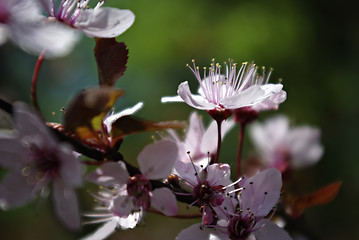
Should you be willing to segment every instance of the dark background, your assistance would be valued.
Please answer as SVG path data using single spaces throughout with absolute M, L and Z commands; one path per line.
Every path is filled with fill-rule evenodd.
M 275 68 L 270 82 L 277 82 L 280 77 L 289 96 L 278 111 L 289 116 L 294 123 L 318 126 L 322 131 L 322 141 L 326 150 L 320 162 L 313 167 L 299 171 L 295 176 L 301 187 L 301 192 L 311 192 L 334 181 L 343 180 L 343 185 L 337 198 L 328 205 L 308 209 L 302 220 L 311 234 L 311 239 L 359 239 L 357 224 L 359 195 L 358 159 L 359 107 L 357 96 L 359 85 L 358 57 L 359 49 L 358 13 L 353 1 L 320 1 L 298 0 L 246 1 L 184 0 L 180 1 L 168 0 L 147 1 L 143 0 L 111 0 L 106 5 L 132 10 L 136 16 L 135 24 L 116 40 L 126 42 L 129 49 L 128 70 L 115 86 L 125 89 L 126 95 L 119 100 L 117 106 L 119 110 L 144 100 L 145 106 L 137 115 L 152 120 L 187 120 L 192 109 L 184 103 L 160 104 L 160 97 L 175 94 L 179 83 L 188 79 L 193 90 L 198 84 L 185 65 L 195 58 L 199 66 L 207 66 L 212 58 L 222 62 L 230 58 L 239 63 L 253 60 L 259 65 Z M 67 104 L 71 96 L 83 88 L 97 85 L 97 72 L 93 54 L 94 40 L 84 37 L 70 55 L 58 60 L 45 61 L 40 71 L 38 97 L 43 113 L 49 121 L 62 121 L 60 109 Z M 33 201 L 29 206 L 6 212 L 0 211 L 0 226 L 2 239 L 76 239 L 85 233 L 70 233 L 64 230 L 53 215 L 51 203 L 50 199 Z M 20 100 L 29 102 L 31 77 L 37 58 L 20 51 L 10 44 L 0 46 L 0 96 L 10 101 Z M 173 239 L 180 231 L 198 220 L 178 220 L 147 214 L 144 223 L 135 230 L 115 233 L 110 239 Z M 126 158 L 134 161 L 140 150 L 151 141 L 151 134 L 139 134 L 126 139 L 122 149 Z M 235 162 L 238 126 L 225 139 L 221 160 L 231 163 Z M 86 190 L 80 192 L 84 211 L 91 210 L 92 202 Z M 247 153 L 251 150 L 250 143 L 246 140 L 244 149 Z M 277 113 L 269 112 L 261 115 L 260 120 Z M 83 232 L 91 232 L 93 228 L 86 226 Z M 209 120 L 204 111 L 204 120 Z

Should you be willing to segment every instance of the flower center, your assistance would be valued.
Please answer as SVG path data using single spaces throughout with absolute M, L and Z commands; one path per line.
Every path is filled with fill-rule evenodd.
M 215 207 L 221 205 L 224 200 L 224 197 L 220 194 L 219 193 L 225 191 L 221 189 L 224 187 L 222 186 L 210 186 L 208 182 L 209 181 L 203 181 L 193 188 L 192 194 L 193 198 L 197 200 L 201 204 L 210 204 Z
M 149 208 L 151 204 L 151 198 L 152 192 L 151 194 L 152 189 L 150 181 L 140 174 L 137 174 L 131 177 L 130 177 L 127 183 L 127 189 L 128 195 L 132 197 L 134 205 L 137 209 L 141 207 L 145 209 Z
M 59 175 L 61 164 L 60 160 L 57 155 L 57 149 L 39 149 L 36 145 L 31 145 L 30 148 L 31 152 L 30 153 L 30 158 L 27 162 L 22 170 L 22 175 L 26 177 L 29 184 L 34 184 L 37 182 L 46 180 L 51 181 Z
M 228 226 L 228 230 L 230 238 L 230 239 L 237 240 L 244 240 L 248 238 L 252 231 L 251 230 L 253 227 L 255 223 L 255 219 L 254 218 L 242 219 L 241 216 L 235 216 L 231 218 L 231 219 Z

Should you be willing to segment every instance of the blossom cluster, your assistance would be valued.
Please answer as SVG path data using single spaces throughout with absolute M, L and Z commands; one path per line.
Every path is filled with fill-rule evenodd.
M 43 57 L 61 57 L 70 52 L 78 38 L 79 32 L 96 39 L 95 56 L 99 72 L 99 87 L 85 89 L 71 100 L 66 108 L 63 123 L 46 123 L 36 103 L 36 73 L 33 77 L 32 90 L 33 109 L 21 102 L 9 103 L 0 98 L 0 107 L 11 115 L 13 120 L 13 129 L 0 132 L 0 167 L 6 171 L 0 182 L 0 208 L 5 211 L 25 205 L 38 197 L 52 197 L 55 214 L 63 225 L 73 231 L 79 231 L 82 224 L 102 224 L 94 233 L 83 235 L 83 239 L 105 239 L 119 229 L 132 229 L 145 220 L 146 212 L 177 218 L 197 218 L 199 222 L 179 232 L 176 239 L 181 240 L 215 239 L 252 240 L 293 239 L 284 227 L 283 220 L 299 216 L 307 207 L 325 203 L 333 199 L 339 190 L 340 183 L 335 183 L 308 195 L 298 195 L 284 187 L 290 185 L 290 172 L 315 164 L 323 155 L 323 147 L 320 142 L 320 130 L 309 126 L 291 126 L 288 118 L 283 115 L 276 116 L 263 123 L 255 122 L 262 111 L 277 110 L 287 97 L 281 83 L 269 83 L 272 70 L 259 69 L 254 63 L 245 62 L 239 66 L 231 59 L 222 65 L 212 60 L 209 67 L 203 67 L 203 76 L 194 59 L 189 67 L 199 85 L 198 94 L 192 94 L 187 80 L 178 86 L 177 96 L 168 96 L 161 99 L 162 103 L 183 102 L 197 110 L 204 110 L 213 120 L 207 127 L 202 118 L 196 111 L 191 114 L 188 123 L 178 121 L 154 122 L 133 116 L 144 106 L 142 102 L 117 113 L 112 110 L 117 98 L 122 97 L 123 91 L 115 88 L 115 82 L 125 73 L 128 54 L 125 44 L 117 42 L 114 38 L 129 28 L 134 23 L 134 15 L 131 11 L 102 7 L 105 2 L 100 0 L 93 9 L 88 7 L 89 0 L 40 0 L 36 1 L 14 0 L 0 0 L 0 44 L 8 38 L 25 51 L 40 56 L 34 72 L 39 69 Z M 123 156 L 120 149 L 127 136 L 145 131 L 156 131 L 156 137 L 137 156 L 137 164 Z M 234 161 L 221 159 L 220 153 L 225 135 L 234 129 L 235 125 L 240 125 L 237 157 Z M 88 181 L 100 189 L 89 194 L 98 202 L 92 211 L 83 211 L 76 192 Z M 244 134 L 247 127 L 255 150 L 255 155 L 244 158 L 243 150 Z M 182 213 L 178 206 L 178 201 L 187 204 L 188 208 L 197 209 L 197 214 Z M 177 129 L 186 128 L 184 137 Z

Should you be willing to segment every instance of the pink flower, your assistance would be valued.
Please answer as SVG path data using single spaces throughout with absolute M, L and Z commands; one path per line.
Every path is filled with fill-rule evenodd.
M 129 10 L 122 10 L 113 8 L 101 7 L 105 2 L 104 0 L 98 1 L 97 5 L 92 9 L 87 6 L 90 0 L 62 0 L 57 8 L 56 0 L 39 0 L 49 17 L 58 21 L 66 24 L 82 32 L 89 37 L 108 38 L 112 38 L 121 34 L 129 28 L 133 24 L 135 17 L 133 13 Z
M 104 189 L 98 193 L 98 196 L 94 196 L 98 201 L 102 205 L 95 208 L 96 212 L 83 215 L 87 217 L 96 218 L 95 220 L 89 221 L 83 224 L 92 224 L 105 223 L 93 233 L 81 239 L 83 240 L 92 240 L 105 239 L 114 232 L 117 228 L 124 229 L 132 229 L 138 224 L 142 217 L 143 213 L 142 209 L 138 211 L 134 211 L 125 217 L 118 216 L 117 212 L 113 210 L 114 199 L 116 198 L 117 192 L 115 189 Z
M 39 55 L 46 48 L 46 57 L 61 57 L 67 55 L 72 49 L 74 45 L 79 39 L 75 32 L 71 29 L 61 24 L 48 22 L 46 18 L 41 14 L 41 10 L 34 0 L 0 0 L 0 45 L 6 42 L 8 37 L 12 42 L 25 51 L 32 54 Z
M 218 163 L 207 166 L 206 168 L 195 166 L 197 165 L 192 164 L 192 171 L 187 171 L 185 175 L 178 174 L 178 179 L 179 177 L 181 187 L 186 190 L 190 192 L 189 194 L 185 193 L 177 193 L 184 195 L 191 195 L 195 201 L 190 205 L 199 204 L 203 209 L 203 215 L 202 222 L 205 222 L 206 224 L 210 224 L 214 221 L 213 208 L 220 206 L 231 190 L 232 182 L 230 179 L 230 166 L 227 164 L 216 164 Z
M 250 135 L 255 147 L 258 151 L 261 159 L 267 167 L 275 167 L 283 172 L 289 166 L 296 169 L 312 165 L 316 163 L 319 160 L 323 153 L 323 148 L 320 142 L 320 131 L 316 128 L 307 126 L 295 127 L 290 127 L 288 118 L 281 115 L 267 120 L 267 121 L 262 124 L 256 123 L 250 128 Z
M 179 171 L 182 176 L 185 172 L 189 171 L 193 172 L 193 168 L 190 160 L 187 153 L 189 152 L 192 160 L 194 164 L 198 166 L 203 165 L 201 166 L 206 167 L 209 161 L 209 158 L 215 155 L 217 150 L 217 145 L 215 139 L 217 139 L 217 126 L 215 121 L 211 122 L 207 129 L 205 129 L 202 119 L 195 111 L 190 116 L 188 128 L 186 130 L 186 134 L 183 140 L 178 136 L 176 132 L 172 130 L 168 130 L 169 137 L 167 136 L 162 136 L 163 138 L 168 139 L 173 141 L 177 144 L 178 148 L 178 160 L 175 165 L 174 172 Z M 234 125 L 233 120 L 227 120 L 222 123 L 222 139 L 231 130 Z
M 215 208 L 218 220 L 216 225 L 211 228 L 198 224 L 196 224 L 182 231 L 176 238 L 178 240 L 187 239 L 185 240 L 216 239 L 251 240 L 291 240 L 290 236 L 282 229 L 268 219 L 265 218 L 269 213 L 277 202 L 279 198 L 282 184 L 281 179 L 281 175 L 279 171 L 275 169 L 268 169 L 251 178 L 247 179 L 243 185 L 240 193 L 237 198 L 226 198 L 221 206 Z
M 246 63 L 244 62 L 237 73 L 237 64 L 233 64 L 231 60 L 226 64 L 224 76 L 222 73 L 222 66 L 213 60 L 207 72 L 207 68 L 204 68 L 203 80 L 200 75 L 199 69 L 196 65 L 193 59 L 193 68 L 189 67 L 195 75 L 200 85 L 197 95 L 192 94 L 187 81 L 180 84 L 177 92 L 179 96 L 173 97 L 166 97 L 162 98 L 161 102 L 174 102 L 183 101 L 192 107 L 203 110 L 207 110 L 212 115 L 217 113 L 255 105 L 267 99 L 272 95 L 281 90 L 282 86 L 281 84 L 262 84 L 257 74 L 257 69 L 255 65 L 251 63 L 248 68 Z M 229 113 L 222 117 L 225 119 L 231 114 Z
M 107 187 L 116 188 L 117 194 L 113 200 L 113 204 L 111 211 L 116 212 L 117 216 L 126 217 L 133 211 L 145 210 L 152 207 L 162 212 L 164 215 L 171 216 L 177 214 L 177 202 L 175 196 L 168 188 L 164 187 L 152 189 L 150 180 L 154 180 L 167 178 L 171 171 L 176 160 L 178 150 L 176 144 L 170 141 L 163 140 L 149 145 L 142 150 L 138 157 L 138 162 L 140 166 L 141 174 L 130 176 L 127 171 L 125 164 L 122 162 L 110 162 L 104 164 L 96 170 L 88 174 L 87 179 L 92 182 Z
M 5 168 L 9 169 L 9 173 L 4 176 L 0 185 L 0 204 L 3 209 L 15 208 L 23 205 L 35 198 L 37 194 L 44 195 L 49 187 L 51 187 L 55 210 L 56 214 L 65 225 L 71 229 L 76 229 L 80 228 L 80 221 L 78 205 L 76 194 L 74 188 L 80 186 L 82 181 L 81 176 L 82 170 L 81 165 L 72 152 L 66 145 L 57 142 L 48 130 L 46 124 L 36 117 L 23 103 L 14 103 L 14 118 L 16 130 L 13 135 L 9 136 L 1 133 L 0 142 L 0 165 Z

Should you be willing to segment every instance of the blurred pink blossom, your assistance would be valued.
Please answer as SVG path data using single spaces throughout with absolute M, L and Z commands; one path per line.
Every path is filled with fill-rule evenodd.
M 80 224 L 79 209 L 76 194 L 74 188 L 79 187 L 82 182 L 82 168 L 80 163 L 71 150 L 65 145 L 56 141 L 44 123 L 22 103 L 14 103 L 14 113 L 15 129 L 13 134 L 0 133 L 0 165 L 10 171 L 4 176 L 0 185 L 0 206 L 4 209 L 9 209 L 19 207 L 31 201 L 39 194 L 44 196 L 49 188 L 51 188 L 55 211 L 60 220 L 70 229 L 80 229 Z

